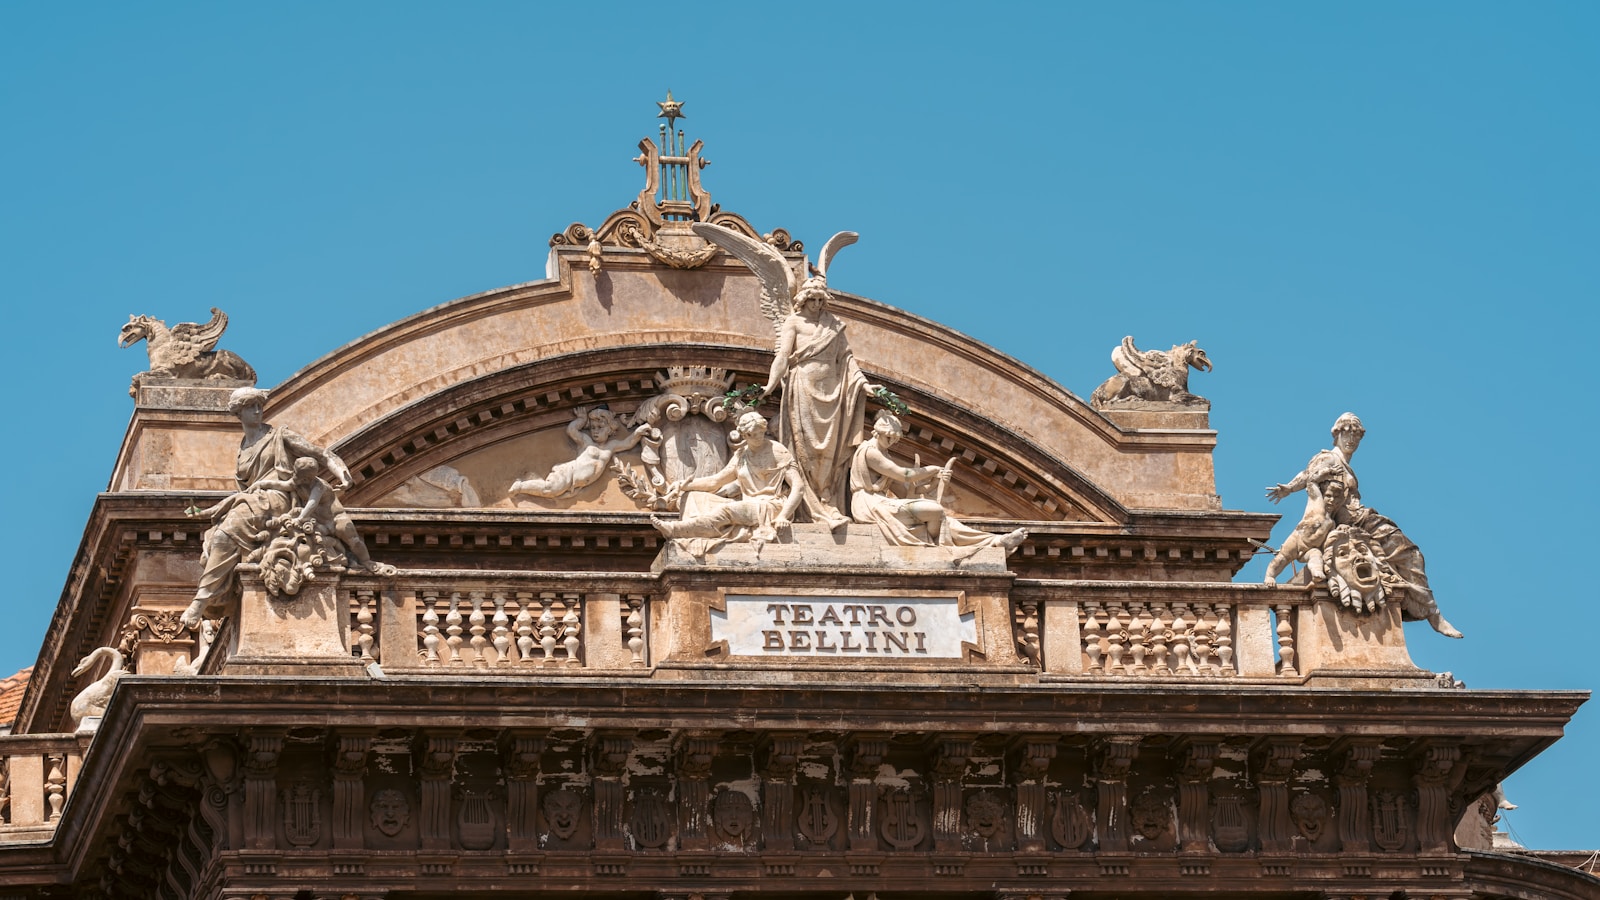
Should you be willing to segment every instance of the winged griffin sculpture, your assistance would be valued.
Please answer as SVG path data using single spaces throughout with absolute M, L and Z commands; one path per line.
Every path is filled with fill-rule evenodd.
M 1132 337 L 1128 336 L 1111 352 L 1111 359 L 1119 373 L 1106 380 L 1091 395 L 1091 405 L 1098 409 L 1121 407 L 1132 408 L 1185 406 L 1206 409 L 1209 401 L 1188 391 L 1188 371 L 1190 367 L 1203 371 L 1211 371 L 1212 365 L 1204 350 L 1198 347 L 1196 341 L 1173 346 L 1169 351 L 1141 351 L 1136 348 Z
M 776 353 L 767 384 L 760 389 L 762 398 L 782 390 L 776 440 L 792 453 L 805 485 L 805 504 L 814 520 L 836 528 L 850 521 L 845 514 L 848 475 L 853 449 L 864 440 L 866 399 L 882 390 L 868 381 L 853 358 L 842 322 L 825 308 L 831 298 L 826 282 L 827 269 L 839 250 L 859 240 L 855 232 L 840 232 L 826 241 L 810 278 L 803 277 L 777 249 L 763 242 L 711 223 L 692 224 L 695 233 L 738 258 L 755 273 L 761 284 L 761 310 L 775 328 Z
M 226 380 L 254 384 L 257 377 L 255 370 L 239 356 L 231 351 L 213 349 L 227 327 L 228 316 L 213 306 L 211 320 L 204 324 L 184 323 L 168 328 L 162 320 L 144 315 L 133 315 L 122 328 L 119 337 L 119 347 L 126 348 L 142 340 L 147 342 L 150 369 L 133 377 L 129 395 L 136 395 L 140 382 L 147 377 Z

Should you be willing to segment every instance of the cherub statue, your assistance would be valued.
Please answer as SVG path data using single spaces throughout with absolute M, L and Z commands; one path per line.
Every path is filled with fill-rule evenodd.
M 136 395 L 139 384 L 145 376 L 243 381 L 253 384 L 257 376 L 253 368 L 232 351 L 213 349 L 227 327 L 228 317 L 219 308 L 211 308 L 212 318 L 207 324 L 182 323 L 169 329 L 162 320 L 143 315 L 130 316 L 130 321 L 122 327 L 119 337 L 119 347 L 125 348 L 142 340 L 147 342 L 150 370 L 135 375 L 130 386 L 130 395 Z
M 666 538 L 698 540 L 688 549 L 698 557 L 727 541 L 750 541 L 758 544 L 777 541 L 779 532 L 788 529 L 803 498 L 804 486 L 793 456 L 783 445 L 767 438 L 767 421 L 758 412 L 746 411 L 735 422 L 740 441 L 726 466 L 715 474 L 670 485 L 666 496 L 674 500 L 681 495 L 682 517 L 675 522 L 652 516 L 652 523 Z M 714 493 L 735 484 L 739 493 L 736 500 Z
M 968 555 L 990 546 L 1001 546 L 1009 552 L 1019 546 L 1027 536 L 1026 529 L 1019 528 L 1002 535 L 992 534 L 965 525 L 946 509 L 943 500 L 954 462 L 953 458 L 943 467 L 933 465 L 905 467 L 894 462 L 886 453 L 903 437 L 904 425 L 898 417 L 887 411 L 880 411 L 876 417 L 872 439 L 859 445 L 853 456 L 850 477 L 855 490 L 851 500 L 851 513 L 856 522 L 877 525 L 888 543 L 899 546 L 944 546 L 970 548 Z M 916 487 L 935 484 L 933 498 L 915 495 Z M 898 485 L 906 496 L 896 497 L 893 492 Z
M 574 418 L 566 430 L 568 437 L 581 448 L 573 460 L 556 465 L 544 479 L 529 477 L 512 483 L 509 493 L 513 499 L 520 495 L 548 498 L 557 498 L 567 496 L 597 481 L 606 471 L 616 453 L 634 447 L 650 430 L 650 424 L 642 424 L 621 437 L 614 437 L 625 424 L 604 405 L 591 410 L 581 405 L 574 410 Z
M 1334 512 L 1346 502 L 1345 485 L 1342 477 L 1331 476 L 1320 479 L 1308 479 L 1306 484 L 1307 504 L 1301 520 L 1267 566 L 1264 583 L 1276 583 L 1276 578 L 1292 561 L 1304 561 L 1311 579 L 1320 581 L 1326 578 L 1322 548 L 1336 526 Z
M 776 353 L 762 397 L 783 390 L 777 423 L 777 441 L 792 452 L 804 483 L 804 502 L 813 519 L 836 529 L 850 520 L 843 512 L 848 494 L 847 479 L 853 449 L 864 440 L 866 399 L 882 391 L 879 385 L 869 383 L 855 362 L 841 321 L 825 309 L 831 297 L 825 279 L 830 262 L 839 249 L 857 242 L 857 233 L 839 232 L 825 243 L 812 277 L 801 281 L 780 252 L 766 243 L 714 224 L 696 223 L 691 226 L 698 235 L 724 248 L 751 268 L 762 284 L 761 308 L 776 330 Z

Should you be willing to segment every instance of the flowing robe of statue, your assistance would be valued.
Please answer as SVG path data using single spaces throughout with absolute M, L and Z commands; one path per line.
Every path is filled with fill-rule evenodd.
M 806 502 L 815 520 L 825 522 L 842 518 L 848 495 L 847 483 L 852 451 L 864 438 L 867 380 L 855 361 L 844 332 L 844 323 L 825 310 L 816 318 L 811 336 L 803 339 L 798 335 L 784 376 L 777 441 L 792 451 L 806 486 Z
M 755 460 L 749 447 L 738 447 L 731 462 L 740 496 L 735 500 L 709 491 L 694 490 L 684 494 L 681 519 L 675 522 L 658 522 L 656 526 L 667 537 L 688 540 L 690 553 L 701 557 L 725 543 L 775 539 L 775 528 L 789 493 L 785 486 L 795 474 L 795 462 L 791 454 L 780 444 L 768 441 L 772 463 L 768 467 Z
M 297 454 L 289 445 L 294 433 L 281 426 L 273 426 L 263 437 L 253 443 L 242 442 L 237 458 L 236 477 L 241 492 L 234 504 L 207 535 L 204 567 L 197 596 L 208 599 L 218 598 L 226 592 L 229 580 L 244 554 L 259 544 L 270 520 L 291 510 L 292 498 L 282 490 L 255 487 L 256 483 L 265 480 L 284 481 L 292 477 Z
M 946 510 L 938 521 L 937 536 L 918 533 L 921 527 L 908 524 L 901 514 L 911 504 L 936 502 L 922 498 L 901 498 L 888 493 L 893 480 L 872 469 L 869 456 L 873 446 L 872 441 L 864 441 L 855 449 L 850 469 L 850 483 L 855 489 L 851 499 L 851 516 L 857 523 L 877 525 L 886 543 L 898 546 L 950 546 L 982 549 L 991 546 L 1014 547 L 1026 534 L 1021 530 L 1006 534 L 993 534 L 968 526 Z

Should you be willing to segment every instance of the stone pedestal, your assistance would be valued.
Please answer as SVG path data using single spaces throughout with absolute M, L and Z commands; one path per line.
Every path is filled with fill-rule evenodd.
M 1206 430 L 1210 428 L 1208 407 L 1192 407 L 1170 404 L 1148 404 L 1144 406 L 1121 406 L 1098 409 L 1100 413 L 1117 425 L 1127 430 Z
M 1031 673 L 1035 669 L 1017 656 L 1008 592 L 1012 581 L 1003 548 L 990 547 L 969 556 L 970 548 L 902 547 L 886 543 L 875 526 L 851 525 L 834 531 L 818 524 L 799 524 L 784 541 L 759 547 L 748 543 L 726 544 L 697 558 L 681 542 L 668 541 L 654 564 L 666 593 L 666 650 L 662 668 L 735 667 L 869 671 L 879 677 L 931 667 Z
M 235 649 L 223 667 L 223 674 L 288 675 L 363 675 L 363 668 L 350 652 L 350 614 L 338 588 L 342 568 L 318 570 L 316 579 L 303 584 L 297 596 L 272 597 L 266 590 L 256 566 L 239 566 L 241 594 Z
M 1384 677 L 1433 677 L 1413 663 L 1406 648 L 1399 603 L 1391 603 L 1373 613 L 1359 615 L 1349 611 L 1336 602 L 1324 599 L 1299 610 L 1296 626 L 1297 665 L 1303 674 L 1313 676 Z

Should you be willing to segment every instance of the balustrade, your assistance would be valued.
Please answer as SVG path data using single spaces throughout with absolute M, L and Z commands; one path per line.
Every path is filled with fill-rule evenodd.
M 82 745 L 75 734 L 42 734 L 32 735 L 0 736 L 0 842 L 41 840 L 56 827 L 75 784 L 82 757 Z
M 1020 582 L 1012 598 L 1017 638 L 1020 653 L 1050 674 L 1099 677 L 1166 678 L 1297 677 L 1297 613 L 1313 601 L 1308 590 L 1222 583 L 1163 585 L 1162 593 L 1183 598 L 1157 599 L 1149 585 L 1109 582 Z
M 649 666 L 648 593 L 596 589 L 544 573 L 427 572 L 402 577 L 398 583 L 356 577 L 344 580 L 350 615 L 350 654 L 365 663 L 380 662 L 386 671 L 513 673 L 555 673 L 599 669 L 641 669 Z

